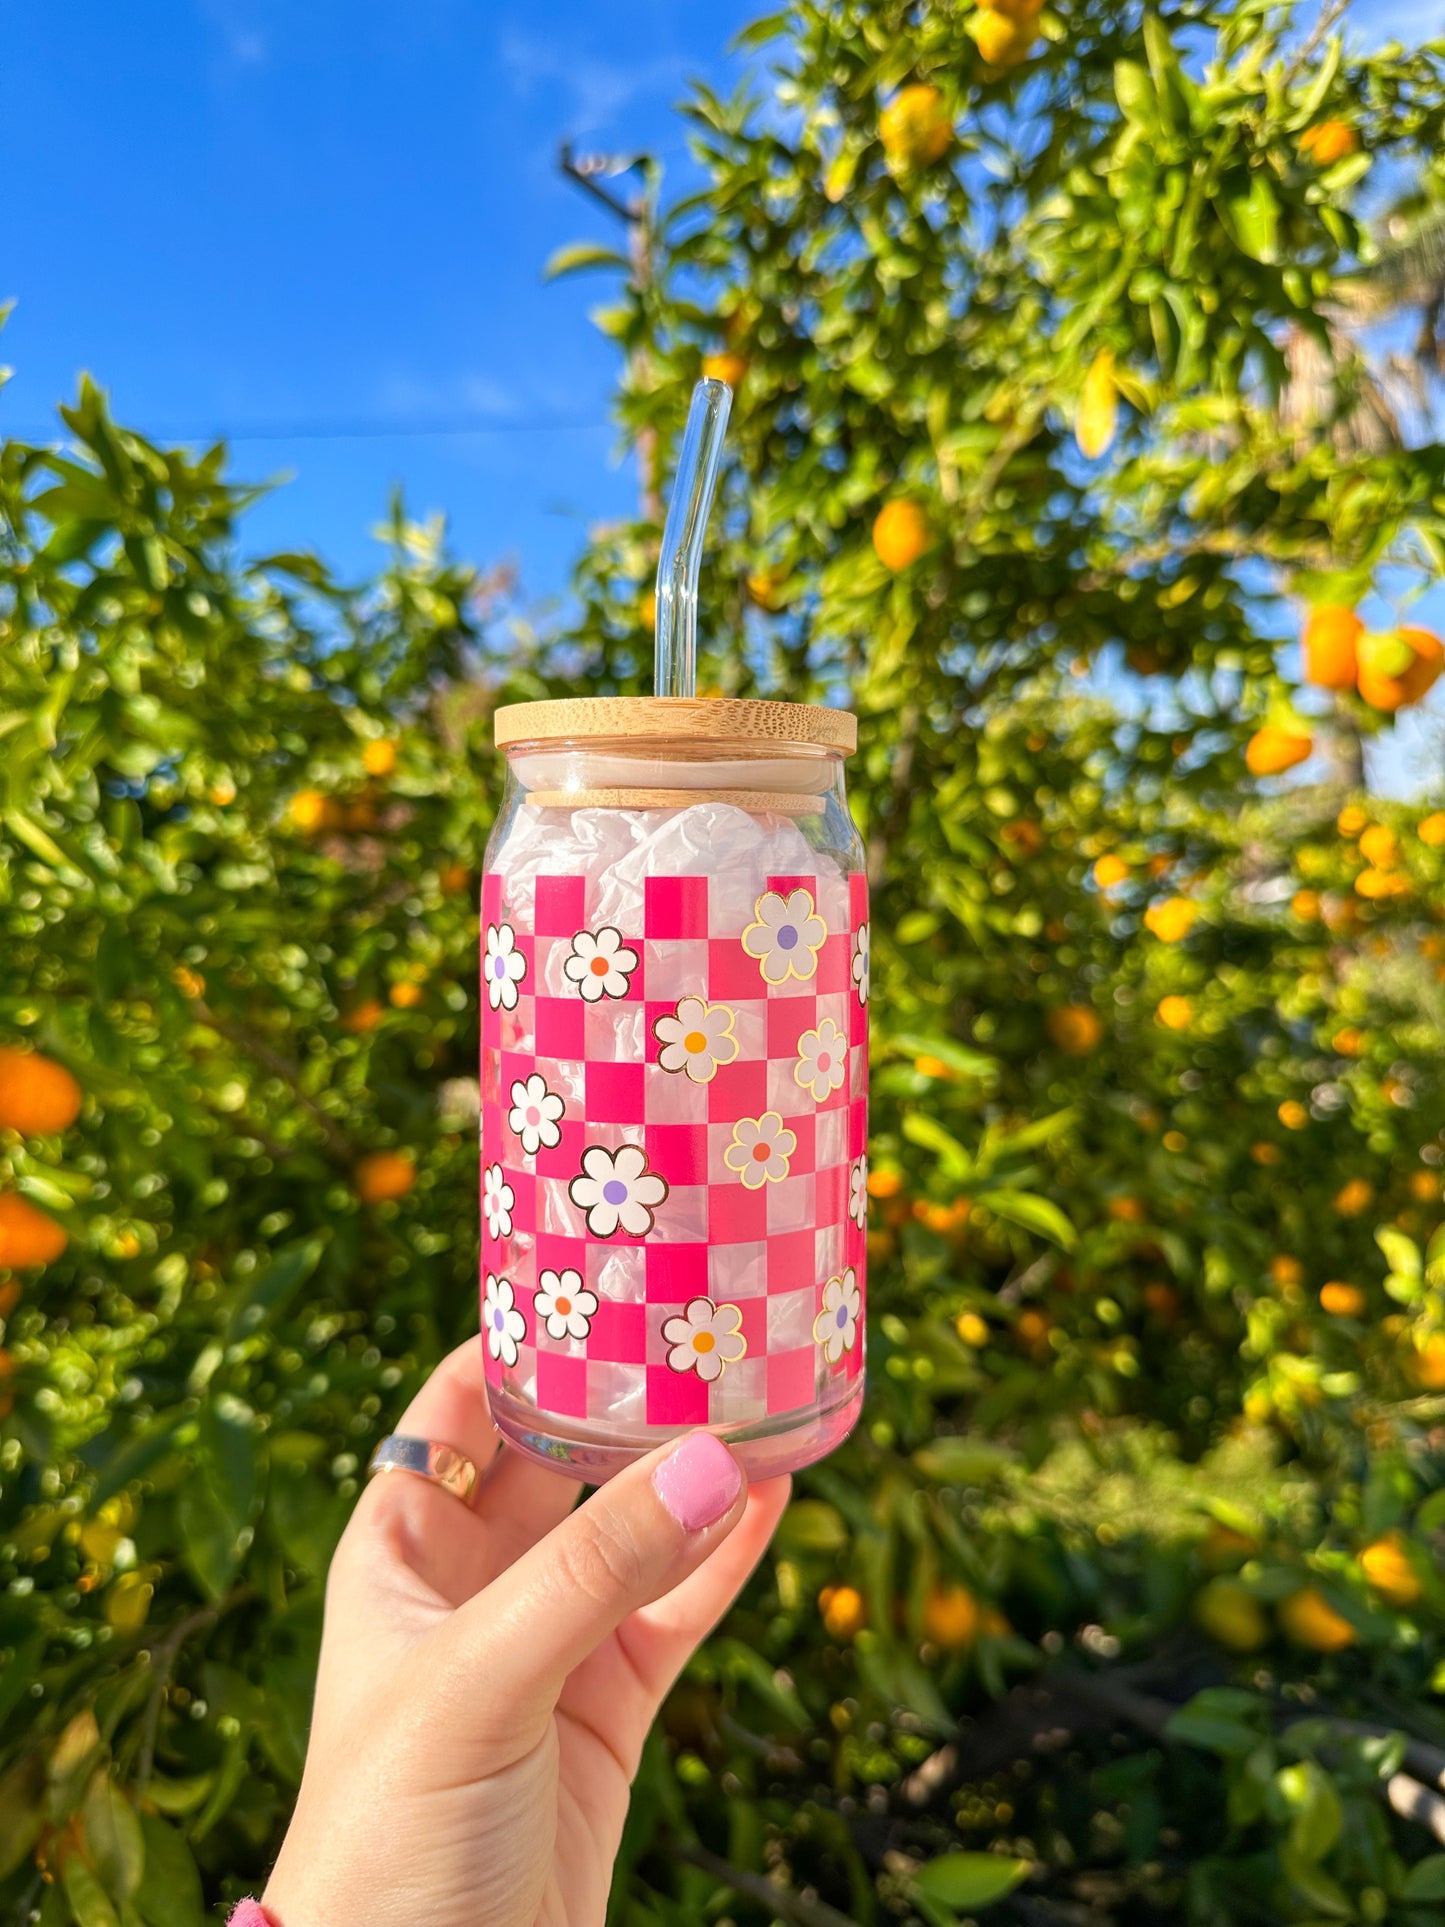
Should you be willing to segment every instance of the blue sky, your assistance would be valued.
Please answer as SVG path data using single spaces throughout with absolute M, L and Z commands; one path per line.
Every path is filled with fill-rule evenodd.
M 7 430 L 43 429 L 84 368 L 103 382 L 121 419 L 156 435 L 230 431 L 236 470 L 256 479 L 288 471 L 295 479 L 252 519 L 252 543 L 318 546 L 341 570 L 360 573 L 370 562 L 369 532 L 398 482 L 416 511 L 446 510 L 458 549 L 484 563 L 513 558 L 533 596 L 558 591 L 589 521 L 625 508 L 635 495 L 607 418 L 615 355 L 586 319 L 609 285 L 599 274 L 544 285 L 540 268 L 553 248 L 574 238 L 610 238 L 607 215 L 556 173 L 557 142 L 659 153 L 673 175 L 687 166 L 684 125 L 672 110 L 691 75 L 728 78 L 727 42 L 756 10 L 740 0 L 635 0 L 605 6 L 570 0 L 535 7 L 490 0 L 129 0 L 7 8 L 0 90 L 3 125 L 53 131 L 10 155 L 24 188 L 7 196 L 0 293 L 18 299 L 0 354 L 17 372 L 0 403 Z M 383 422 L 405 428 L 478 416 L 510 425 L 490 435 L 241 439 L 246 428 Z
M 688 171 L 685 125 L 673 110 L 693 75 L 726 86 L 738 73 L 726 45 L 765 0 L 553 0 L 545 7 L 498 0 L 156 0 L 69 0 L 64 4 L 8 8 L 0 76 L 0 126 L 29 130 L 11 152 L 0 289 L 19 303 L 0 345 L 17 376 L 0 398 L 0 422 L 9 432 L 43 432 L 85 368 L 109 389 L 120 418 L 160 438 L 228 433 L 238 475 L 293 478 L 251 517 L 251 546 L 315 546 L 344 574 L 361 575 L 376 554 L 368 536 L 398 483 L 415 512 L 446 511 L 456 549 L 484 564 L 513 560 L 529 600 L 558 596 L 589 522 L 627 510 L 636 494 L 607 415 L 616 357 L 586 317 L 610 286 L 600 275 L 543 284 L 541 264 L 565 240 L 613 238 L 606 215 L 557 174 L 557 143 L 660 155 L 675 187 Z M 1351 27 L 1371 40 L 1445 30 L 1445 0 L 1358 0 Z M 1404 727 L 1383 778 L 1402 788 L 1425 756 L 1439 767 L 1438 723 L 1421 715 Z M 497 431 L 460 437 L 407 433 L 437 422 L 495 421 Z M 328 432 L 303 438 L 276 432 L 297 425 Z M 391 435 L 336 432 L 383 423 Z

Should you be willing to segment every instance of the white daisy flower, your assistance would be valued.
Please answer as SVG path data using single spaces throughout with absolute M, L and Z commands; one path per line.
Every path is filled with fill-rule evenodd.
M 564 1108 L 564 1098 L 549 1091 L 542 1074 L 534 1073 L 526 1079 L 513 1082 L 511 1089 L 511 1108 L 508 1119 L 510 1128 L 521 1140 L 524 1151 L 534 1155 L 541 1147 L 552 1148 L 559 1144 L 561 1136 L 560 1123 Z
M 680 999 L 673 1014 L 659 1017 L 653 1027 L 662 1048 L 658 1062 L 668 1072 L 683 1072 L 694 1083 L 710 1083 L 718 1066 L 734 1062 L 739 1048 L 733 1033 L 736 1012 L 723 1004 L 708 1004 L 697 996 Z
M 595 933 L 583 931 L 573 936 L 571 953 L 563 963 L 564 976 L 577 985 L 583 999 L 590 1003 L 599 1001 L 602 997 L 621 998 L 627 995 L 631 973 L 637 968 L 639 960 L 637 951 L 624 945 L 620 932 L 610 927 L 603 927 Z
M 690 1301 L 681 1314 L 667 1319 L 662 1326 L 662 1336 L 668 1346 L 667 1365 L 679 1373 L 693 1371 L 705 1382 L 715 1381 L 722 1373 L 725 1365 L 741 1359 L 746 1351 L 746 1342 L 740 1331 L 742 1316 L 740 1308 L 734 1304 L 715 1305 L 709 1298 L 700 1296 Z
M 517 1364 L 519 1343 L 526 1337 L 526 1322 L 524 1314 L 516 1308 L 514 1290 L 510 1281 L 487 1274 L 482 1312 L 482 1326 L 491 1356 L 509 1367 Z
M 515 1202 L 514 1190 L 506 1181 L 502 1168 L 498 1163 L 484 1168 L 482 1205 L 489 1235 L 497 1239 L 510 1236 L 512 1228 L 511 1212 Z
M 796 1135 L 784 1127 L 781 1114 L 771 1111 L 756 1119 L 741 1119 L 734 1125 L 733 1138 L 724 1155 L 726 1167 L 739 1173 L 746 1188 L 758 1189 L 766 1182 L 776 1182 L 787 1176 L 790 1159 L 797 1146 Z
M 825 1019 L 817 1029 L 804 1033 L 799 1041 L 799 1055 L 794 1072 L 795 1081 L 821 1103 L 844 1082 L 847 1070 L 847 1045 L 842 1033 L 832 1019 Z
M 759 961 L 762 977 L 767 984 L 779 984 L 791 977 L 810 980 L 816 973 L 818 952 L 827 938 L 826 922 L 816 914 L 815 900 L 809 890 L 800 887 L 785 898 L 776 892 L 765 892 L 755 903 L 755 921 L 744 930 L 741 942 L 746 953 Z
M 867 1191 L 867 1157 L 860 1157 L 853 1161 L 850 1169 L 848 1214 L 861 1229 L 866 1223 L 868 1206 Z
M 829 1279 L 823 1287 L 822 1308 L 814 1321 L 813 1334 L 815 1342 L 822 1346 L 827 1362 L 833 1363 L 853 1348 L 856 1341 L 861 1310 L 861 1297 L 853 1268 L 849 1267 L 843 1274 Z
M 483 974 L 490 1008 L 512 1010 L 517 1006 L 520 983 L 527 973 L 526 959 L 515 948 L 515 933 L 510 925 L 504 922 L 499 925 L 487 925 Z
M 567 1338 L 578 1340 L 586 1338 L 599 1302 L 595 1294 L 585 1287 L 579 1272 L 570 1268 L 559 1272 L 549 1269 L 542 1270 L 533 1303 L 535 1316 L 543 1323 L 549 1336 L 555 1340 Z
M 870 991 L 870 924 L 866 921 L 860 925 L 856 936 L 851 965 L 851 973 L 860 1006 L 868 1002 Z
M 569 1183 L 569 1197 L 586 1213 L 588 1230 L 596 1237 L 609 1238 L 620 1228 L 633 1237 L 645 1236 L 654 1226 L 654 1209 L 667 1196 L 668 1186 L 662 1177 L 648 1169 L 645 1149 L 634 1144 L 625 1144 L 614 1153 L 600 1146 L 591 1146 L 583 1153 L 582 1172 Z

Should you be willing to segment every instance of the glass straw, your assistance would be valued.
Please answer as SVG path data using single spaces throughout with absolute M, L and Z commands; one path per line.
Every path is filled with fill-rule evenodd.
M 655 653 L 655 694 L 662 697 L 693 697 L 696 692 L 696 626 L 698 585 L 704 537 L 716 487 L 733 391 L 724 381 L 703 378 L 694 389 L 664 530 L 656 580 Z

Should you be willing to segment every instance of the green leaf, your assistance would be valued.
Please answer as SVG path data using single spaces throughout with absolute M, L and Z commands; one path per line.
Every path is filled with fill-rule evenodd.
M 1317 1862 L 1323 1860 L 1338 1842 L 1343 1824 L 1343 1810 L 1337 1790 L 1329 1774 L 1313 1760 L 1306 1760 L 1282 1768 L 1275 1774 L 1275 1786 L 1293 1818 L 1290 1833 L 1290 1845 L 1302 1861 Z
M 1032 1872 L 1032 1863 L 1026 1860 L 979 1852 L 956 1852 L 943 1855 L 923 1865 L 911 1877 L 911 1883 L 927 1896 L 955 1909 L 982 1909 L 1008 1897 Z
M 839 1551 L 848 1543 L 849 1536 L 846 1525 L 836 1508 L 824 1501 L 806 1498 L 793 1501 L 784 1514 L 778 1529 L 778 1539 L 781 1546 L 808 1552 L 827 1553 Z
M 1166 1730 L 1170 1739 L 1227 1757 L 1244 1758 L 1254 1749 L 1259 1737 L 1254 1729 L 1228 1717 L 1200 1710 L 1192 1702 L 1170 1716 Z
M 23 1755 L 0 1778 L 0 1881 L 4 1880 L 27 1858 L 45 1820 L 45 1772 L 40 1754 L 31 1752 Z
M 234 1308 L 231 1321 L 231 1336 L 248 1336 L 284 1309 L 300 1286 L 312 1275 L 326 1247 L 327 1237 L 323 1232 L 279 1248 Z
M 978 1486 L 993 1483 L 1016 1462 L 1013 1454 L 1001 1447 L 971 1436 L 941 1436 L 913 1453 L 912 1463 L 923 1476 L 936 1483 Z
M 1278 257 L 1279 206 L 1273 190 L 1263 172 L 1257 171 L 1250 176 L 1247 188 L 1223 195 L 1216 203 L 1225 225 L 1236 245 L 1251 258 L 1265 264 L 1274 264 Z
M 965 1180 L 972 1168 L 972 1160 L 962 1144 L 932 1117 L 922 1112 L 914 1110 L 905 1113 L 902 1122 L 903 1135 L 910 1141 L 936 1154 L 945 1175 L 956 1181 Z
M 1147 129 L 1155 127 L 1158 117 L 1158 105 L 1153 84 L 1146 68 L 1135 61 L 1120 59 L 1114 63 L 1114 80 L 1116 97 L 1123 113 L 1130 122 Z
M 542 279 L 549 280 L 586 269 L 604 267 L 626 273 L 630 271 L 630 264 L 625 256 L 614 250 L 598 244 L 584 242 L 565 245 L 555 251 L 547 260 L 542 271 Z
M 134 1809 L 111 1777 L 108 1767 L 101 1767 L 92 1778 L 82 1809 L 87 1855 L 112 1898 L 121 1901 L 133 1896 L 141 1879 L 145 1856 L 143 1834 Z
M 1375 1240 L 1385 1257 L 1392 1271 L 1405 1277 L 1418 1280 L 1422 1275 L 1422 1260 L 1419 1248 L 1407 1235 L 1392 1226 L 1382 1226 L 1375 1231 Z
M 145 1872 L 135 1895 L 135 1904 L 149 1927 L 203 1927 L 206 1915 L 201 1879 L 191 1850 L 182 1834 L 156 1814 L 144 1814 L 140 1817 L 145 1849 Z
M 1445 1900 L 1445 1854 L 1431 1854 L 1416 1862 L 1407 1873 L 1400 1889 L 1400 1898 L 1407 1902 L 1431 1902 Z
M 1029 1193 L 1008 1189 L 979 1193 L 975 1203 L 986 1207 L 998 1217 L 1041 1235 L 1066 1250 L 1074 1250 L 1078 1241 L 1076 1230 L 1061 1209 L 1051 1201 Z
M 120 1927 L 118 1915 L 98 1878 L 78 1852 L 71 1852 L 66 1856 L 61 1875 L 61 1882 L 77 1927 Z

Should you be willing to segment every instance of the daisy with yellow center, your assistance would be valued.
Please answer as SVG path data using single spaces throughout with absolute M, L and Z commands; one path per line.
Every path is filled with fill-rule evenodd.
M 738 1044 L 733 1033 L 736 1012 L 724 1004 L 709 1004 L 697 997 L 685 997 L 678 1002 L 673 1013 L 658 1017 L 653 1030 L 661 1046 L 658 1061 L 664 1071 L 683 1074 L 693 1083 L 711 1082 L 719 1065 L 731 1064 L 738 1056 Z

